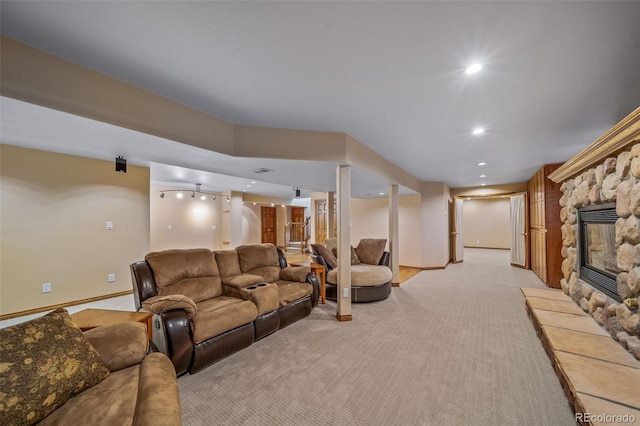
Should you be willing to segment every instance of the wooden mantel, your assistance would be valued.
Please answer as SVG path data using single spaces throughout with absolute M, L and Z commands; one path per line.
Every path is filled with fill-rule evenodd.
M 640 107 L 639 107 L 584 149 L 577 154 L 548 176 L 554 182 L 559 183 L 577 175 L 597 164 L 601 163 L 605 158 L 615 155 L 624 150 L 632 144 L 640 141 Z

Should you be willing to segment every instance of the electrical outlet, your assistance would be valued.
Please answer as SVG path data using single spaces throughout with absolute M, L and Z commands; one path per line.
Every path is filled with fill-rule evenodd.
M 43 293 L 47 293 L 51 292 L 51 283 L 42 283 L 41 288 L 41 292 Z
M 343 288 L 343 298 L 348 298 L 350 295 L 350 289 L 348 288 Z
M 113 274 L 108 274 L 108 282 L 113 282 L 117 279 L 116 278 L 115 274 L 111 273 Z
M 106 224 L 106 229 L 109 230 L 113 230 L 113 228 L 114 226 L 112 221 L 107 221 Z

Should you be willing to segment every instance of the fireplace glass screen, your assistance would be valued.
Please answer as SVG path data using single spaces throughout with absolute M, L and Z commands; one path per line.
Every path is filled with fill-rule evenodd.
M 585 223 L 586 237 L 586 245 L 587 259 L 585 259 L 585 265 L 599 270 L 609 275 L 615 279 L 617 275 L 620 271 L 617 266 L 615 236 L 615 224 L 609 223 L 607 224 Z
M 617 249 L 615 239 L 615 223 L 618 218 L 615 209 L 615 205 L 602 205 L 598 206 L 590 206 L 579 210 L 578 214 L 579 228 L 580 264 L 580 278 L 586 281 L 616 300 L 620 301 L 616 281 L 617 275 L 621 272 L 617 266 Z

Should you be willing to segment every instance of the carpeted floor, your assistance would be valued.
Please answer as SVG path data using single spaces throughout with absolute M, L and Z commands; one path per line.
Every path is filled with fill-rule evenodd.
M 526 314 L 520 286 L 544 288 L 542 282 L 531 272 L 509 266 L 508 251 L 466 249 L 464 263 L 447 266 L 446 270 L 424 271 L 395 288 L 387 301 L 368 304 L 353 304 L 353 322 L 340 323 L 335 318 L 335 304 L 319 305 L 310 316 L 199 372 L 179 378 L 184 424 L 189 425 L 396 425 L 574 425 L 573 417 L 557 378 Z

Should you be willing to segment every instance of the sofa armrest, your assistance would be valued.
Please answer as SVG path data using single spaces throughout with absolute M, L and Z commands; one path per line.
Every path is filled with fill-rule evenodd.
M 141 364 L 138 394 L 132 425 L 182 425 L 182 418 L 179 394 L 174 367 L 164 354 L 154 353 L 147 356 Z
M 310 272 L 310 267 L 306 266 L 288 266 L 280 270 L 279 277 L 281 280 L 299 282 L 305 282 L 307 276 Z
M 311 296 L 312 307 L 317 307 L 318 305 L 320 293 L 320 284 L 319 280 L 317 276 L 311 273 L 309 273 L 306 277 L 306 282 L 312 285 L 313 289 Z
M 149 346 L 149 342 L 145 324 L 134 322 L 98 327 L 84 332 L 84 335 L 90 343 L 99 353 L 105 364 L 111 372 L 123 369 L 141 363 L 147 353 Z
M 382 256 L 378 264 L 381 265 L 389 267 L 390 265 L 390 252 L 386 251 L 384 251 Z
M 191 321 L 184 310 L 173 310 L 158 314 L 154 314 L 153 321 L 153 342 L 160 351 L 168 356 L 174 366 L 177 375 L 181 375 L 187 372 L 190 364 L 193 347 L 193 342 L 191 325 Z
M 184 310 L 191 319 L 197 312 L 197 308 L 196 304 L 193 300 L 186 296 L 178 294 L 173 294 L 175 295 L 154 296 L 147 299 L 142 302 L 142 307 L 146 310 L 155 314 L 158 314 L 173 310 Z

